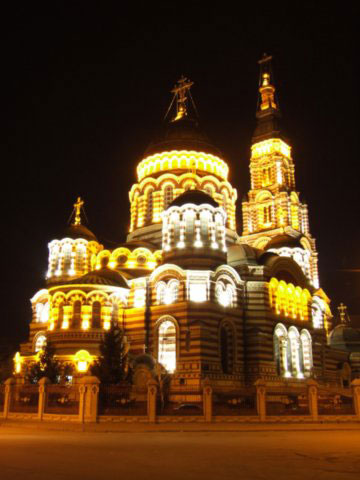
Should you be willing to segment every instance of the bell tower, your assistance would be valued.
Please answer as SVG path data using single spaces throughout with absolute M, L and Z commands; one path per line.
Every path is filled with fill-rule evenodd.
M 283 256 L 291 256 L 299 264 L 310 281 L 317 289 L 319 285 L 315 240 L 311 237 L 309 229 L 308 210 L 306 203 L 301 201 L 295 185 L 295 169 L 290 145 L 283 133 L 281 126 L 281 114 L 276 92 L 271 65 L 272 56 L 264 55 L 259 62 L 260 68 L 258 102 L 256 117 L 257 121 L 252 141 L 250 164 L 250 170 L 251 188 L 242 203 L 243 223 L 243 235 L 240 243 L 245 243 L 261 249 L 270 250 Z

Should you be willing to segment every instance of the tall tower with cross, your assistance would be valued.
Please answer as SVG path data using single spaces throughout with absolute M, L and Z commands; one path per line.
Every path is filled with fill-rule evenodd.
M 270 250 L 282 256 L 291 256 L 298 263 L 309 280 L 315 288 L 319 287 L 316 244 L 310 233 L 307 204 L 301 200 L 295 184 L 295 167 L 291 151 L 291 147 L 283 131 L 281 123 L 281 113 L 277 97 L 271 61 L 272 57 L 265 54 L 259 62 L 260 70 L 256 119 L 256 126 L 252 140 L 250 166 L 251 188 L 242 203 L 243 227 L 241 242 L 262 249 Z

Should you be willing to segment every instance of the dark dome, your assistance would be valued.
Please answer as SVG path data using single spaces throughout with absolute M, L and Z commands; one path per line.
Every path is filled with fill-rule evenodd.
M 266 246 L 265 245 L 265 250 L 269 250 L 271 248 L 292 247 L 290 248 L 298 247 L 303 249 L 305 248 L 301 245 L 300 240 L 303 236 L 297 237 L 293 237 L 289 235 L 283 234 L 277 236 L 270 240 Z
M 119 287 L 129 289 L 126 279 L 119 273 L 106 267 L 100 268 L 102 269 L 92 271 L 81 277 L 76 278 L 70 281 L 66 282 L 66 284 L 103 285 Z
M 350 326 L 350 325 L 341 324 L 336 326 L 330 334 L 329 341 L 331 347 L 336 348 L 342 350 L 353 352 L 360 352 L 360 331 Z
M 185 118 L 168 123 L 163 127 L 155 140 L 150 143 L 144 154 L 146 156 L 166 151 L 179 150 L 191 150 L 208 153 L 221 157 L 222 157 L 220 150 L 215 147 L 201 130 L 196 120 L 189 118 Z
M 182 194 L 177 197 L 169 206 L 168 208 L 175 206 L 182 206 L 189 203 L 197 205 L 209 204 L 214 207 L 219 207 L 219 205 L 211 196 L 204 192 L 199 190 L 187 190 Z
M 88 228 L 83 225 L 77 225 L 71 224 L 73 225 L 68 226 L 65 230 L 61 235 L 62 238 L 70 238 L 74 239 L 81 238 L 91 241 L 97 241 L 96 237 Z

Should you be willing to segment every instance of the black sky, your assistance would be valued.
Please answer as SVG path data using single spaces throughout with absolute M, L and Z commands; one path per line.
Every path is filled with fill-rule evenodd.
M 110 2 L 49 2 L 38 7 L 19 2 L 3 21 L 6 36 L 2 55 L 4 150 L 2 158 L 3 256 L 5 267 L 3 271 L 1 334 L 15 341 L 24 339 L 31 316 L 29 298 L 43 285 L 47 262 L 47 243 L 60 234 L 66 224 L 76 197 L 80 194 L 85 198 L 90 227 L 103 242 L 124 240 L 129 221 L 128 191 L 135 180 L 135 168 L 154 132 L 161 122 L 171 98 L 169 91 L 182 73 L 196 82 L 192 92 L 199 111 L 202 125 L 215 144 L 222 150 L 231 170 L 231 183 L 237 187 L 240 200 L 249 187 L 249 146 L 255 122 L 259 58 L 265 52 L 273 54 L 276 84 L 285 126 L 293 148 L 298 190 L 309 205 L 311 231 L 317 240 L 321 283 L 336 305 L 341 300 L 348 302 L 350 313 L 360 313 L 359 273 L 344 273 L 343 269 L 360 269 L 358 170 L 358 79 L 354 68 L 358 64 L 355 2 L 345 2 L 343 7 L 306 7 L 304 2 L 288 2 L 286 8 L 259 6 L 247 11 L 241 1 L 236 11 L 233 3 L 187 2 L 157 2 L 117 2 L 113 8 Z M 239 201 L 237 218 L 241 222 Z

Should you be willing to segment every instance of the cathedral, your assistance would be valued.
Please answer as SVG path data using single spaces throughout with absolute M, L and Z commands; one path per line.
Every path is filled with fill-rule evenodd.
M 334 342 L 344 338 L 348 325 L 333 328 L 329 299 L 319 284 L 316 243 L 310 232 L 308 207 L 295 187 L 295 165 L 289 140 L 283 134 L 280 111 L 271 68 L 271 56 L 260 59 L 260 78 L 255 130 L 252 139 L 250 162 L 250 189 L 242 201 L 242 232 L 236 224 L 237 191 L 228 180 L 229 168 L 221 152 L 200 129 L 191 94 L 192 82 L 182 76 L 172 91 L 173 99 L 164 128 L 148 147 L 137 167 L 137 177 L 129 192 L 130 210 L 130 226 L 126 241 L 112 250 L 106 249 L 82 221 L 83 202 L 80 198 L 75 202 L 71 225 L 64 229 L 63 235 L 50 242 L 46 285 L 31 298 L 32 314 L 29 337 L 15 357 L 15 372 L 18 377 L 23 377 L 26 367 L 37 361 L 39 353 L 48 341 L 55 347 L 56 358 L 63 364 L 73 367 L 73 382 L 90 371 L 99 354 L 99 345 L 112 324 L 120 326 L 124 333 L 127 352 L 134 361 L 133 383 L 146 384 L 159 366 L 170 375 L 172 392 L 198 391 L 206 377 L 219 389 L 234 388 L 252 385 L 258 378 L 270 382 L 303 382 L 312 377 L 321 384 L 347 386 L 360 370 L 350 351 Z

